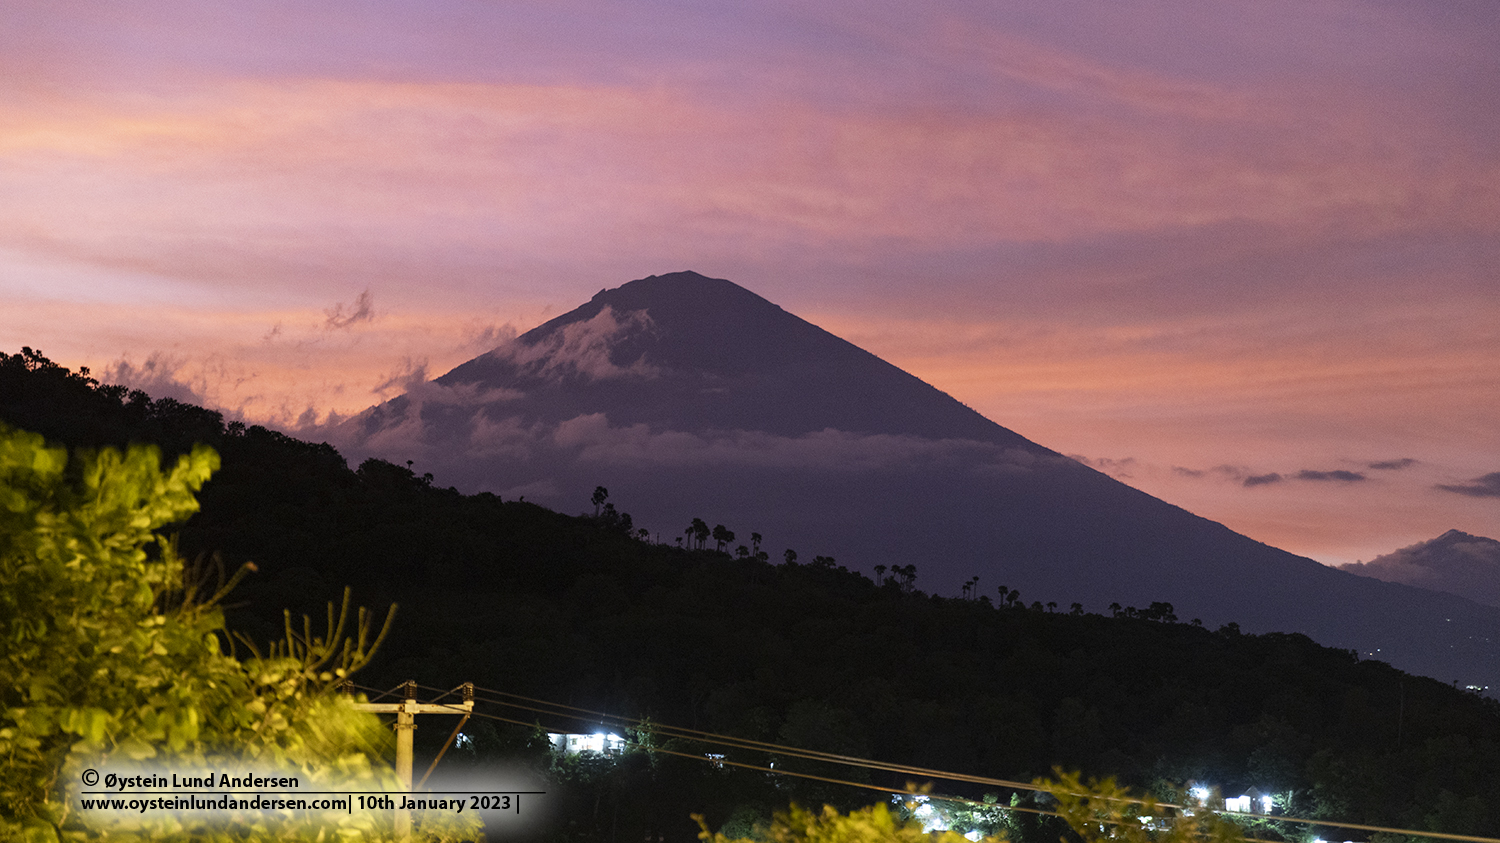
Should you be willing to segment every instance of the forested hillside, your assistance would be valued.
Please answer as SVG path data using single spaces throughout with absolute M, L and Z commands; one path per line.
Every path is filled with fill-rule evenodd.
M 172 455 L 203 441 L 220 451 L 224 466 L 201 493 L 202 511 L 180 530 L 184 556 L 219 554 L 228 569 L 250 560 L 259 568 L 239 590 L 231 624 L 259 639 L 274 637 L 284 607 L 315 616 L 349 584 L 363 605 L 401 604 L 395 631 L 360 683 L 381 689 L 408 679 L 445 689 L 463 682 L 664 723 L 905 764 L 1025 781 L 1060 766 L 1143 786 L 1194 779 L 1237 793 L 1251 787 L 1276 795 L 1282 813 L 1465 834 L 1500 835 L 1500 703 L 1287 633 L 1245 636 L 1231 625 L 1214 631 L 1172 615 L 1170 606 L 1124 607 L 1106 616 L 1035 604 L 996 583 L 978 583 L 962 598 L 922 593 L 920 558 L 875 582 L 803 547 L 800 565 L 776 549 L 735 554 L 757 525 L 727 525 L 741 537 L 721 550 L 685 548 L 634 532 L 625 516 L 630 490 L 616 489 L 605 507 L 581 500 L 577 517 L 486 494 L 467 496 L 435 486 L 420 469 L 371 460 L 352 470 L 336 451 L 258 427 L 224 423 L 218 413 L 97 383 L 29 351 L 0 357 L 0 420 L 73 447 L 153 442 Z M 801 799 L 867 803 L 873 795 L 681 761 L 647 766 L 627 759 L 613 766 L 549 768 L 564 797 L 581 806 L 576 836 L 690 825 L 689 811 L 707 812 L 711 823 Z M 468 751 L 474 764 L 508 751 L 526 755 L 527 730 L 484 721 Z M 905 778 L 869 773 L 871 782 L 901 789 Z M 713 512 L 683 512 L 681 523 L 714 522 Z M 428 745 L 446 738 L 446 726 L 418 733 Z

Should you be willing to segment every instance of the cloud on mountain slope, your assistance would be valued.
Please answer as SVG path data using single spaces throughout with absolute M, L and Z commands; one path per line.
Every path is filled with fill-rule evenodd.
M 627 377 L 652 378 L 660 374 L 658 369 L 639 358 L 622 367 L 612 360 L 612 353 L 620 340 L 636 331 L 651 331 L 652 321 L 646 311 L 635 311 L 617 316 L 611 307 L 606 306 L 592 318 L 566 325 L 536 341 L 526 341 L 517 337 L 504 342 L 485 355 L 491 359 L 508 363 L 521 371 L 536 377 L 555 378 L 579 375 L 592 380 Z
M 653 429 L 644 423 L 614 427 L 604 413 L 582 414 L 559 423 L 529 422 L 504 411 L 504 401 L 520 394 L 505 390 L 478 390 L 471 386 L 450 387 L 430 382 L 408 391 L 403 404 L 385 405 L 386 414 L 372 431 L 363 417 L 322 431 L 339 447 L 354 455 L 377 455 L 397 461 L 412 459 L 440 477 L 472 474 L 482 463 L 526 467 L 581 465 L 635 469 L 705 468 L 837 471 L 851 473 L 911 468 L 966 472 L 976 476 L 1002 476 L 1073 465 L 1074 460 L 964 439 L 929 439 L 911 435 L 861 434 L 829 429 L 794 437 L 749 430 L 678 431 Z
M 1016 473 L 1072 461 L 970 440 L 949 439 L 935 440 L 915 436 L 883 434 L 857 434 L 831 429 L 789 438 L 758 431 L 733 430 L 704 432 L 654 431 L 642 423 L 625 427 L 611 427 L 604 413 L 577 416 L 556 426 L 551 441 L 560 448 L 576 450 L 579 461 L 636 466 L 739 466 L 857 471 L 919 466 L 951 468 L 962 467 L 977 473 Z

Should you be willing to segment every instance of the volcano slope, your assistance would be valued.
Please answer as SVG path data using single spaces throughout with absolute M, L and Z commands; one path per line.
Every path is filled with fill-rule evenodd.
M 567 510 L 583 510 L 599 485 L 655 539 L 672 544 L 695 517 L 737 533 L 728 550 L 758 534 L 773 557 L 792 547 L 805 561 L 818 553 L 857 570 L 914 565 L 924 589 L 953 593 L 977 575 L 979 594 L 1018 589 L 1023 600 L 1086 605 L 1171 603 L 1179 616 L 1214 625 L 1235 622 L 1247 631 L 1289 631 L 1447 681 L 1500 686 L 1500 611 L 1459 597 L 1352 575 L 1258 542 L 1110 478 L 1001 426 L 913 376 L 728 281 L 682 271 L 625 284 L 375 408 L 322 432 L 346 454 L 406 461 L 467 492 L 489 491 Z

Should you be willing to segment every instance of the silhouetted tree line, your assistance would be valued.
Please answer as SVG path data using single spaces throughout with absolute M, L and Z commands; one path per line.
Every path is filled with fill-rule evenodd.
M 790 549 L 772 565 L 752 533 L 750 554 L 724 552 L 733 541 L 694 518 L 681 545 L 648 543 L 597 489 L 593 515 L 566 516 L 533 504 L 444 488 L 414 468 L 371 459 L 352 470 L 330 445 L 305 443 L 262 427 L 224 422 L 219 413 L 98 383 L 25 348 L 20 355 L 0 355 L 0 420 L 74 447 L 150 441 L 175 454 L 203 441 L 221 451 L 224 468 L 203 488 L 202 510 L 180 530 L 183 555 L 218 553 L 229 567 L 253 560 L 261 569 L 238 591 L 230 625 L 263 640 L 279 635 L 282 608 L 312 613 L 351 583 L 361 604 L 401 603 L 395 633 L 361 681 L 384 688 L 409 679 L 445 689 L 466 681 L 542 699 L 749 738 L 938 769 L 1025 780 L 1061 765 L 1143 786 L 1190 780 L 1278 794 L 1291 814 L 1463 834 L 1500 835 L 1500 704 L 1289 633 L 1254 635 L 1178 622 L 1171 604 L 1110 608 L 1110 616 L 1045 607 L 1001 585 L 994 603 L 973 583 L 962 599 L 932 596 L 915 589 L 915 564 L 878 569 L 874 580 L 823 557 L 802 565 Z M 863 792 L 656 754 L 617 760 L 556 758 L 525 728 L 474 720 L 467 762 L 482 766 L 503 756 L 527 759 L 551 777 L 568 824 L 557 839 L 696 839 L 689 813 L 703 812 L 715 828 L 798 802 L 851 807 L 871 801 Z M 903 789 L 906 777 L 820 765 L 766 753 L 729 751 L 733 759 Z M 419 746 L 446 738 L 442 727 L 419 730 Z M 593 731 L 593 725 L 546 719 L 543 726 Z M 678 741 L 688 754 L 722 750 Z

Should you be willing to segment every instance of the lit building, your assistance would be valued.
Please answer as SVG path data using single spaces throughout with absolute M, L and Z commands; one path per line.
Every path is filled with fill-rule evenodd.
M 626 743 L 625 739 L 616 734 L 599 732 L 591 734 L 577 734 L 549 733 L 549 738 L 556 749 L 566 754 L 576 754 L 586 752 L 605 754 L 613 754 L 624 750 Z

